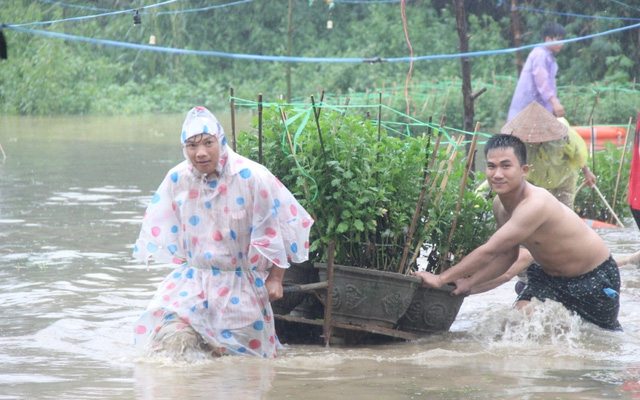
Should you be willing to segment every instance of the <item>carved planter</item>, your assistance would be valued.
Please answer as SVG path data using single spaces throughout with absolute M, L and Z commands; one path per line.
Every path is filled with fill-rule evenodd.
M 422 281 L 420 278 L 396 273 L 346 266 L 334 265 L 334 276 L 332 298 L 332 321 L 336 322 L 362 326 L 373 325 L 388 328 L 393 328 L 406 311 Z M 327 264 L 316 263 L 315 266 L 319 271 L 321 282 L 327 279 Z
M 439 289 L 421 287 L 417 290 L 404 316 L 399 320 L 398 324 L 400 330 L 414 333 L 423 334 L 433 333 L 447 331 L 454 321 L 464 300 L 465 295 L 451 296 L 450 292 L 456 288 L 452 285 L 447 285 Z

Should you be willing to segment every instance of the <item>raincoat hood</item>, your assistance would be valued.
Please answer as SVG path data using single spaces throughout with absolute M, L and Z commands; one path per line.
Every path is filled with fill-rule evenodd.
M 223 173 L 229 157 L 229 151 L 225 134 L 223 129 L 216 118 L 207 108 L 200 106 L 196 106 L 188 112 L 182 127 L 180 139 L 183 146 L 183 153 L 190 166 L 191 172 L 197 177 L 202 177 L 202 174 L 193 166 L 188 157 L 184 146 L 189 138 L 202 134 L 208 134 L 214 136 L 218 141 L 220 150 L 218 164 L 215 170 L 220 177 Z

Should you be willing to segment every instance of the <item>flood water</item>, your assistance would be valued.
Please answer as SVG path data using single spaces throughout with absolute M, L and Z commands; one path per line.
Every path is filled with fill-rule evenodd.
M 567 399 L 640 398 L 640 266 L 622 266 L 621 313 L 622 333 L 607 332 L 580 321 L 555 304 L 547 302 L 528 317 L 510 308 L 516 296 L 511 282 L 491 292 L 466 298 L 451 331 L 415 341 L 353 347 L 301 345 L 286 345 L 275 360 L 235 357 L 187 362 L 142 359 L 133 349 L 132 323 L 142 313 L 168 268 L 156 266 L 148 269 L 130 257 L 144 209 L 168 169 L 183 159 L 178 137 L 183 115 L 167 116 L 96 118 L 36 118 L 0 117 L 0 143 L 8 156 L 0 169 L 0 399 L 361 399 Z M 616 257 L 640 251 L 640 235 L 632 220 L 625 220 L 627 228 L 598 230 Z M 229 131 L 228 117 L 220 120 Z

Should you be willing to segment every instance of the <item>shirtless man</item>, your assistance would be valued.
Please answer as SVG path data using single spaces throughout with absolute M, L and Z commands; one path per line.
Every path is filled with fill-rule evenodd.
M 520 294 L 515 305 L 519 309 L 525 307 L 534 296 L 540 300 L 551 299 L 557 301 L 586 320 L 606 329 L 622 330 L 618 320 L 620 280 L 618 268 L 603 240 L 571 210 L 561 203 L 546 190 L 532 185 L 525 180 L 529 167 L 526 163 L 526 148 L 520 139 L 512 135 L 499 134 L 490 138 L 485 147 L 486 175 L 492 189 L 497 195 L 492 208 L 498 224 L 498 229 L 485 244 L 477 248 L 456 265 L 439 275 L 421 271 L 413 274 L 422 278 L 424 286 L 439 287 L 454 280 L 457 286 L 452 295 L 464 293 L 474 286 L 495 278 L 506 272 L 518 257 L 520 245 L 527 249 L 537 262 L 528 269 L 528 284 Z

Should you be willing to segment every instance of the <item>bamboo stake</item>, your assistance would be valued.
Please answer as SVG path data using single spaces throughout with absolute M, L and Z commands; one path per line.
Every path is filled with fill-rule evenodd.
M 319 140 L 324 160 L 325 171 L 328 177 L 329 173 L 327 163 L 327 158 L 324 145 L 321 129 L 319 121 L 320 110 L 316 108 L 314 97 L 315 96 L 311 95 L 311 100 L 313 108 Z
M 614 211 L 608 203 L 595 184 L 593 187 L 597 193 L 608 209 L 615 218 L 618 224 L 622 227 L 624 227 L 624 226 L 620 220 L 618 218 Z
M 448 254 L 453 236 L 456 226 L 458 217 L 460 210 L 463 197 L 466 187 L 467 181 L 471 167 L 473 164 L 473 160 L 475 153 L 476 144 L 478 139 L 478 132 L 480 128 L 480 122 L 477 122 L 474 130 L 474 134 L 468 154 L 467 161 L 463 177 L 461 183 L 459 198 L 456 206 L 456 210 L 453 223 L 451 229 L 447 242 L 446 250 L 444 253 L 445 257 Z
M 632 121 L 632 117 L 630 117 L 627 128 L 625 138 L 623 149 L 618 169 L 617 176 L 612 204 L 612 208 L 615 209 L 619 184 L 621 173 L 622 168 L 624 163 L 627 149 L 628 141 L 630 134 L 631 127 Z M 611 217 L 610 220 L 611 222 Z
M 235 152 L 236 150 L 236 141 L 235 120 L 235 106 L 234 89 L 230 87 L 230 93 L 231 103 L 230 107 L 231 117 L 231 123 L 232 143 L 232 148 Z
M 434 202 L 438 203 L 445 189 L 448 182 L 448 179 L 452 171 L 453 165 L 456 159 L 459 147 L 461 146 L 464 139 L 464 135 L 460 135 L 449 159 L 448 166 L 442 181 L 437 195 Z
M 424 175 L 424 182 L 422 188 L 415 210 L 403 251 L 398 272 L 403 275 L 405 268 L 405 264 L 408 254 L 409 248 L 412 242 L 418 217 L 421 213 L 422 207 L 429 181 L 431 175 L 430 168 L 428 168 Z M 434 158 L 436 157 L 438 148 L 442 134 L 442 130 L 439 130 L 435 145 L 431 156 L 430 165 L 432 167 Z M 429 136 L 431 136 L 431 132 L 429 132 Z
M 263 163 L 262 158 L 262 134 L 263 112 L 262 97 L 262 93 L 259 93 L 258 98 L 258 154 L 258 161 L 261 165 Z

